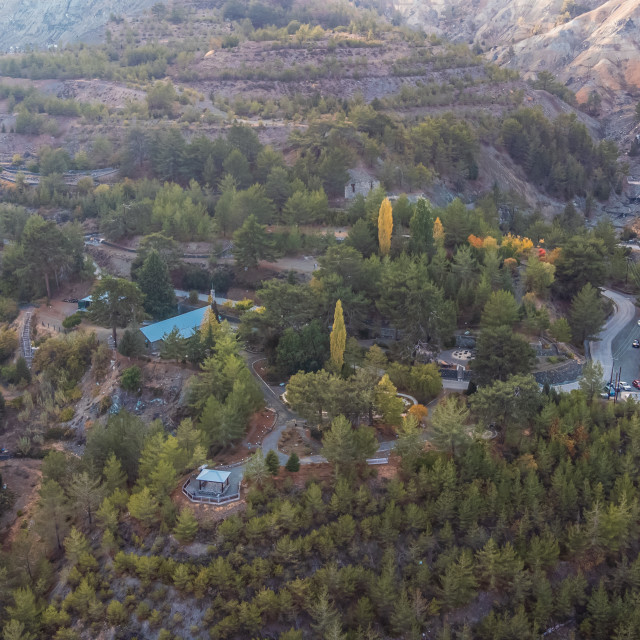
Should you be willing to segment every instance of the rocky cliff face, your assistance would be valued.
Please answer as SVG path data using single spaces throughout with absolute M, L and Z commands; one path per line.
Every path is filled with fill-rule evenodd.
M 394 8 L 402 13 L 409 23 L 423 27 L 426 31 L 440 33 L 450 38 L 479 44 L 493 61 L 533 74 L 543 70 L 549 71 L 567 83 L 583 102 L 591 91 L 596 89 L 609 104 L 621 104 L 627 94 L 637 94 L 640 90 L 640 2 L 636 0 L 393 0 Z
M 534 35 L 515 44 L 511 50 L 503 47 L 496 57 L 497 61 L 530 72 L 551 71 L 567 83 L 581 101 L 586 100 L 590 91 L 596 89 L 606 101 L 620 103 L 630 94 L 637 94 L 640 89 L 640 3 L 636 0 L 609 0 L 591 11 L 584 13 L 567 23 L 556 27 L 543 34 Z
M 0 52 L 5 52 L 15 48 L 22 49 L 28 46 L 43 47 L 80 40 L 90 41 L 96 39 L 112 13 L 119 15 L 125 13 L 130 14 L 153 4 L 153 0 L 5 0 L 0 3 Z

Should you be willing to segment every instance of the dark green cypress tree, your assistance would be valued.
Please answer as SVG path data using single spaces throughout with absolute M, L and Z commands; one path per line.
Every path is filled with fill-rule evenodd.
M 277 475 L 279 471 L 280 465 L 279 458 L 276 452 L 272 450 L 269 450 L 265 458 L 266 465 L 271 475 Z
M 300 463 L 298 455 L 294 451 L 290 456 L 285 466 L 285 469 L 290 472 L 298 472 L 300 468 Z

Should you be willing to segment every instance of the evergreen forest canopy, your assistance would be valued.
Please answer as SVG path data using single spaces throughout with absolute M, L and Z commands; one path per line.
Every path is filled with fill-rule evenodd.
M 552 628 L 584 640 L 640 637 L 638 516 L 640 413 L 637 403 L 602 401 L 602 370 L 587 362 L 578 390 L 563 394 L 541 387 L 532 374 L 550 364 L 573 364 L 587 340 L 597 338 L 611 309 L 600 289 L 616 285 L 640 292 L 638 273 L 610 221 L 586 224 L 599 202 L 620 191 L 626 170 L 612 141 L 595 142 L 575 111 L 548 120 L 540 107 L 523 107 L 527 87 L 515 72 L 486 64 L 476 50 L 386 22 L 368 6 L 230 0 L 214 13 L 157 3 L 135 29 L 113 16 L 105 44 L 0 57 L 0 75 L 26 79 L 96 79 L 126 83 L 140 97 L 116 106 L 47 94 L 28 84 L 0 84 L 0 97 L 15 116 L 9 135 L 48 137 L 36 153 L 4 165 L 16 181 L 0 189 L 0 230 L 4 243 L 0 273 L 0 379 L 13 393 L 0 399 L 0 427 L 16 440 L 15 455 L 41 466 L 42 479 L 25 514 L 20 510 L 0 559 L 0 626 L 5 640 L 83 640 L 111 633 L 115 638 L 204 639 L 278 638 L 282 640 L 416 638 L 503 640 L 537 638 Z M 283 471 L 277 452 L 258 449 L 242 466 L 246 483 L 242 501 L 226 511 L 201 510 L 184 499 L 179 488 L 201 465 L 225 462 L 272 396 L 264 394 L 250 353 L 259 352 L 268 381 L 286 382 L 286 400 L 294 422 L 305 419 L 322 465 L 291 454 Z M 411 195 L 439 186 L 463 195 L 481 184 L 488 147 L 507 153 L 536 188 L 559 201 L 562 212 L 551 221 L 496 184 L 469 206 L 459 197 L 440 207 Z M 63 335 L 38 332 L 32 367 L 18 354 L 17 304 L 49 302 L 69 286 L 92 286 L 91 309 L 65 317 Z M 176 329 L 165 334 L 153 364 L 138 326 L 176 314 L 175 286 L 190 292 L 186 303 L 200 305 L 198 292 L 225 294 L 234 285 L 252 296 L 220 310 L 214 301 L 187 339 Z M 388 66 L 399 91 L 373 100 L 298 90 L 296 81 L 360 81 L 369 61 L 401 49 Z M 438 355 L 467 330 L 477 338 L 468 393 L 443 393 Z M 105 266 L 99 279 L 82 237 L 87 228 L 115 243 L 139 239 L 128 277 L 113 277 Z M 155 421 L 135 416 L 150 390 L 155 366 L 184 374 L 176 403 Z M 195 82 L 210 80 L 289 84 L 279 97 L 203 95 Z M 216 66 L 210 79 L 200 61 L 208 50 L 242 58 L 245 48 L 266 51 L 276 62 Z M 352 168 L 363 167 L 382 185 L 345 202 L 342 198 Z M 268 274 L 261 263 L 302 256 L 314 262 L 313 273 Z M 236 117 L 275 119 L 290 133 L 277 144 L 265 144 L 267 125 L 249 126 Z M 88 174 L 68 185 L 70 172 L 117 166 L 119 181 L 96 186 Z M 381 432 L 393 439 L 392 463 L 377 471 L 365 461 L 377 454 Z M 575 106 L 575 96 L 547 73 L 531 83 Z M 542 340 L 559 348 L 543 365 L 530 343 Z M 191 242 L 210 248 L 206 265 L 190 262 Z M 95 325 L 108 329 L 119 356 L 96 338 Z M 285 67 L 280 53 L 310 55 L 311 61 Z M 11 510 L 14 486 L 0 494 L 0 513 Z M 71 145 L 65 138 L 69 122 L 83 132 Z M 419 402 L 407 411 L 398 391 Z M 112 389 L 97 401 L 92 389 Z
M 71 462 L 60 452 L 47 455 L 34 529 L 22 529 L 3 565 L 4 581 L 15 590 L 4 590 L 5 627 L 43 637 L 77 637 L 82 628 L 96 634 L 105 623 L 130 632 L 182 637 L 188 619 L 193 637 L 236 638 L 273 633 L 281 638 L 326 637 L 418 637 L 426 630 L 440 638 L 535 638 L 552 625 L 570 623 L 583 638 L 628 638 L 639 632 L 636 610 L 638 454 L 640 419 L 635 403 L 603 404 L 580 393 L 535 395 L 517 400 L 508 419 L 509 443 L 500 456 L 483 441 L 460 437 L 453 456 L 445 452 L 425 452 L 410 423 L 400 430 L 397 446 L 403 460 L 399 478 L 380 483 L 348 464 L 329 485 L 277 488 L 265 477 L 249 492 L 247 512 L 200 526 L 186 510 L 179 513 L 166 496 L 176 472 L 191 456 L 194 428 L 185 421 L 174 438 L 125 414 L 110 418 L 105 427 L 91 434 L 84 459 Z M 63 594 L 44 607 L 41 600 L 52 584 L 55 557 L 69 572 Z M 204 534 L 212 546 L 195 559 L 181 552 L 179 547 Z M 337 443 L 329 440 L 345 434 L 336 421 L 324 438 L 328 456 Z M 482 398 L 471 402 L 473 420 L 481 416 Z M 433 424 L 446 423 L 449 404 L 445 404 Z M 99 459 L 104 466 L 103 477 L 88 475 Z

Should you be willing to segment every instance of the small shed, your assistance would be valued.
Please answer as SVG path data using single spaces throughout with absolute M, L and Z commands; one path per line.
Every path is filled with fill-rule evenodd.
M 78 301 L 78 310 L 87 310 L 90 306 L 92 301 L 92 297 L 93 296 L 89 295 L 79 300 Z
M 377 189 L 380 185 L 380 181 L 363 169 L 351 169 L 348 171 L 349 175 L 349 180 L 345 186 L 345 199 L 351 199 L 360 194 L 366 197 L 370 191 Z
M 229 482 L 230 472 L 215 469 L 203 468 L 200 472 L 196 479 L 198 486 L 198 491 L 219 494 L 223 493 L 229 487 Z

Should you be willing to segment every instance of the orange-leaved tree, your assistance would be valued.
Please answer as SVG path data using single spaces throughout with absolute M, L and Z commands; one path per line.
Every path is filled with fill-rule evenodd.
M 444 229 L 441 221 L 439 217 L 437 217 L 434 223 L 433 232 L 433 237 L 435 242 L 438 247 L 442 247 L 444 243 Z

